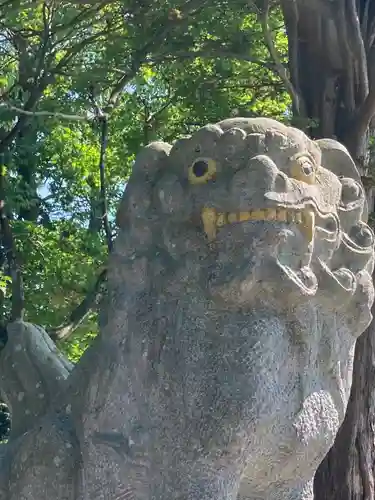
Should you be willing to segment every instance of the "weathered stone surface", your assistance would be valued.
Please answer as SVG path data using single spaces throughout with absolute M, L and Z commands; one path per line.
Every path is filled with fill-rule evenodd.
M 140 153 L 118 212 L 119 233 L 109 267 L 109 294 L 100 335 L 69 377 L 58 402 L 54 401 L 40 423 L 11 443 L 3 458 L 2 500 L 66 499 L 161 500 L 312 500 L 312 475 L 329 448 L 343 419 L 349 395 L 355 340 L 369 324 L 374 293 L 371 277 L 374 263 L 374 235 L 366 223 L 367 211 L 361 179 L 346 149 L 334 141 L 311 141 L 301 132 L 269 119 L 232 119 L 202 128 L 190 139 L 179 140 L 171 147 L 163 143 L 151 144 Z M 12 470 L 12 488 L 6 485 Z M 31 455 L 30 449 L 37 449 L 37 457 Z

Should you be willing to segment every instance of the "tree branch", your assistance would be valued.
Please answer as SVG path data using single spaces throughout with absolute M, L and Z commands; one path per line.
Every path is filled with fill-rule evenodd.
M 32 111 L 39 100 L 47 86 L 54 81 L 55 75 L 59 73 L 71 60 L 75 56 L 92 43 L 97 41 L 102 36 L 108 34 L 110 30 L 107 28 L 99 32 L 95 33 L 76 44 L 70 47 L 66 50 L 64 55 L 55 66 L 48 69 L 45 68 L 45 64 L 46 50 L 48 43 L 44 36 L 40 51 L 39 62 L 35 67 L 39 67 L 40 73 L 35 75 L 33 88 L 29 98 L 22 109 L 14 107 L 10 108 L 17 112 L 20 115 L 15 125 L 3 139 L 0 143 L 0 152 L 6 151 L 19 132 L 25 125 L 31 116 L 38 116 Z M 54 113 L 54 115 L 64 119 L 81 120 L 76 116 L 65 115 L 64 113 Z M 54 59 L 56 53 L 50 51 L 49 58 Z M 39 116 L 47 116 L 47 112 L 40 111 Z M 45 25 L 44 33 L 45 37 L 48 30 L 48 37 L 50 29 L 47 30 Z M 97 7 L 92 7 L 94 13 Z M 81 118 L 83 120 L 88 118 Z
M 63 23 L 59 25 L 55 25 L 53 28 L 53 35 L 61 31 L 65 32 L 65 35 L 57 41 L 55 46 L 64 42 L 65 41 L 70 39 L 72 35 L 77 32 L 77 27 L 81 22 L 86 20 L 90 22 L 92 17 L 103 9 L 108 3 L 108 1 L 101 2 L 95 2 L 96 5 L 93 5 L 87 8 L 82 9 L 76 16 L 67 23 Z M 68 28 L 73 28 L 73 29 L 67 32 Z
M 66 323 L 50 331 L 49 334 L 52 340 L 65 340 L 69 338 L 75 330 L 84 320 L 99 302 L 102 295 L 102 286 L 106 280 L 107 276 L 107 269 L 105 268 L 99 275 L 92 290 L 91 289 L 82 301 L 70 314 Z
M 277 73 L 284 84 L 291 97 L 294 110 L 294 113 L 303 116 L 303 101 L 302 97 L 289 79 L 286 69 L 280 60 L 274 43 L 272 34 L 269 25 L 269 18 L 270 2 L 269 0 L 265 0 L 264 6 L 264 10 L 261 14 L 258 8 L 258 16 L 260 19 L 266 44 L 271 57 L 275 65 L 275 68 Z
M 34 84 L 37 84 L 39 78 L 44 70 L 45 70 L 46 58 L 48 47 L 51 41 L 50 34 L 50 23 L 49 8 L 45 1 L 42 5 L 43 21 L 42 39 L 40 45 L 35 57 L 37 62 L 36 65 L 36 71 L 35 75 Z
M 98 32 L 91 36 L 86 38 L 80 42 L 66 50 L 65 54 L 54 68 L 51 68 L 50 72 L 53 74 L 59 71 L 68 64 L 73 57 L 79 53 L 84 49 L 91 43 L 97 41 L 100 37 L 108 34 L 110 30 L 106 29 L 104 31 Z M 51 55 L 55 55 L 53 52 Z
M 213 48 L 193 51 L 178 51 L 172 54 L 170 53 L 161 54 L 154 57 L 147 58 L 145 62 L 157 64 L 166 61 L 174 61 L 180 59 L 208 58 L 223 58 L 234 59 L 256 64 L 271 70 L 275 68 L 272 65 L 264 61 L 262 61 L 249 55 L 236 53 L 237 52 L 228 51 L 221 47 L 216 48 L 212 47 Z
M 5 209 L 5 166 L 0 164 L 0 224 L 1 238 L 4 246 L 8 264 L 9 275 L 11 278 L 11 285 L 12 295 L 10 320 L 13 321 L 22 320 L 24 313 L 24 294 L 22 276 L 17 257 L 17 253 L 14 241 L 13 235 Z
M 26 124 L 29 116 L 23 113 L 18 119 L 16 123 L 6 136 L 0 141 L 0 154 L 6 151 L 19 132 Z M 45 87 L 47 84 L 47 80 L 44 85 L 34 89 L 31 96 L 25 104 L 24 111 L 28 112 L 32 110 L 36 104 L 43 93 Z
M 352 156 L 357 160 L 358 154 L 358 149 L 360 146 L 360 142 L 365 135 L 372 119 L 375 113 L 375 84 L 370 90 L 364 102 L 358 109 L 351 123 L 348 125 L 345 137 L 345 142 Z
M 45 111 L 29 111 L 12 105 L 12 104 L 6 102 L 2 102 L 0 106 L 4 106 L 8 109 L 14 111 L 20 115 L 23 115 L 31 117 L 53 117 L 62 119 L 66 120 L 77 121 L 91 121 L 95 118 L 94 114 L 87 114 L 87 116 L 79 115 L 75 115 L 67 114 L 59 112 Z
M 348 0 L 347 5 L 348 5 L 349 21 L 352 28 L 351 32 L 352 32 L 354 44 L 354 50 L 355 54 L 354 59 L 358 65 L 359 70 L 358 79 L 359 79 L 358 84 L 360 90 L 361 102 L 363 102 L 367 95 L 369 90 L 368 75 L 366 52 L 364 43 L 361 32 L 361 28 L 357 11 L 356 0 Z
M 168 16 L 163 21 L 159 19 L 154 22 L 154 29 L 149 30 L 154 34 L 139 50 L 135 51 L 129 68 L 118 81 L 113 88 L 108 103 L 110 109 L 117 106 L 121 93 L 126 85 L 136 74 L 141 66 L 146 60 L 149 51 L 156 51 L 162 43 L 165 43 L 166 39 L 177 26 L 181 29 L 185 25 L 189 22 L 188 16 L 191 14 L 196 15 L 198 11 L 203 9 L 209 0 L 188 0 L 176 10 L 182 16 L 176 20 Z
M 283 2 L 284 10 L 284 16 L 288 16 L 288 22 L 285 23 L 286 25 L 288 37 L 289 65 L 292 85 L 294 85 L 300 96 L 301 94 L 300 90 L 299 77 L 299 61 L 298 38 L 298 22 L 299 18 L 298 5 L 296 0 L 288 0 Z
M 111 253 L 113 248 L 112 233 L 109 221 L 108 214 L 108 207 L 106 191 L 105 164 L 105 160 L 106 150 L 108 142 L 108 122 L 107 117 L 103 115 L 100 120 L 101 128 L 100 153 L 99 165 L 100 177 L 100 193 L 102 212 L 102 219 L 103 227 L 105 232 L 107 243 L 108 253 Z
M 150 125 L 154 119 L 158 116 L 172 104 L 178 99 L 179 93 L 179 87 L 172 95 L 168 95 L 166 102 L 158 109 L 154 112 L 150 112 L 146 117 L 145 115 L 145 123 L 146 125 Z M 167 93 L 170 94 L 170 91 Z
M 101 216 L 102 224 L 105 232 L 107 243 L 108 253 L 111 253 L 113 244 L 112 232 L 108 216 L 108 207 L 106 189 L 105 166 L 105 158 L 108 141 L 108 118 L 96 101 L 93 86 L 90 90 L 90 99 L 95 110 L 96 117 L 100 126 L 100 153 L 99 162 L 100 184 L 100 194 Z

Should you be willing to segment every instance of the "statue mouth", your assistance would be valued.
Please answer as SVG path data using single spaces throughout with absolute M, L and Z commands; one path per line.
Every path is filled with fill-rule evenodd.
M 204 230 L 209 242 L 215 241 L 218 230 L 227 225 L 251 221 L 274 221 L 295 224 L 309 243 L 312 241 L 315 230 L 315 212 L 309 208 L 305 208 L 301 210 L 281 208 L 271 208 L 234 212 L 220 212 L 213 208 L 203 208 L 201 215 Z

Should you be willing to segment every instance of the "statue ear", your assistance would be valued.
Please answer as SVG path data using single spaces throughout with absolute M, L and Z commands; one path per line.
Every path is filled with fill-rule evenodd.
M 168 157 L 172 146 L 169 144 L 161 141 L 157 141 L 151 143 L 143 148 L 141 150 L 137 155 L 132 168 L 132 177 L 143 177 L 147 180 L 153 182 L 157 174 L 168 162 Z
M 125 186 L 125 190 L 119 205 L 116 216 L 116 222 L 119 227 L 124 227 L 130 215 L 141 215 L 149 208 L 151 201 L 151 189 L 159 172 L 167 165 L 168 157 L 171 147 L 169 144 L 161 142 L 154 142 L 145 147 L 139 152 L 133 165 L 129 181 Z
M 340 143 L 332 139 L 320 139 L 315 141 L 315 142 L 320 148 L 322 156 L 321 162 L 323 167 L 331 171 L 339 177 L 350 177 L 361 183 L 361 176 L 356 166 L 347 149 Z
M 347 149 L 339 142 L 332 139 L 320 139 L 315 141 L 315 142 L 319 147 L 321 151 L 321 165 L 326 169 L 331 171 L 340 178 L 343 177 L 352 178 L 363 186 L 360 173 Z M 365 201 L 362 214 L 362 219 L 367 221 L 368 217 L 368 207 L 367 200 L 365 197 Z

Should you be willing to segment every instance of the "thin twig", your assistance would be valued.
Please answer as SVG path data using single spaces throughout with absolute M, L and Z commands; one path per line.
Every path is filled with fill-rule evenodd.
M 153 112 L 150 112 L 146 117 L 145 121 L 146 125 L 150 125 L 152 121 L 156 118 L 171 105 L 178 100 L 178 98 L 180 94 L 180 88 L 178 88 L 171 96 L 169 91 L 168 94 L 167 99 L 166 101 L 160 108 Z
M 152 57 L 146 59 L 145 63 L 157 64 L 166 61 L 175 61 L 181 59 L 208 58 L 207 59 L 221 58 L 235 59 L 255 64 L 270 69 L 274 67 L 267 62 L 258 59 L 246 54 L 242 54 L 226 50 L 224 47 L 212 47 L 210 48 L 193 51 L 178 51 L 172 54 L 168 53 L 162 54 Z
M 112 253 L 113 243 L 113 238 L 108 216 L 106 189 L 105 168 L 105 157 L 108 140 L 108 117 L 103 112 L 101 108 L 95 99 L 93 87 L 90 91 L 90 98 L 95 110 L 96 118 L 100 124 L 100 156 L 99 160 L 100 182 L 100 195 L 102 218 L 102 222 L 106 236 L 108 253 Z M 71 313 L 67 322 L 48 333 L 53 340 L 66 340 L 84 320 L 98 303 L 102 294 L 101 291 L 102 285 L 106 279 L 107 275 L 106 267 L 99 275 L 93 288 L 85 297 L 82 301 Z
M 106 151 L 108 143 L 108 117 L 104 112 L 96 100 L 95 95 L 95 89 L 92 85 L 90 88 L 90 99 L 95 111 L 95 115 L 100 125 L 100 153 L 99 162 L 100 184 L 100 194 L 101 214 L 101 218 L 107 242 L 108 253 L 111 253 L 113 245 L 113 238 L 108 216 L 108 208 L 106 188 L 105 167 Z
M 0 107 L 4 106 L 8 109 L 14 111 L 18 114 L 27 116 L 32 117 L 54 117 L 66 120 L 77 121 L 93 121 L 95 117 L 93 114 L 87 114 L 87 116 L 79 115 L 75 115 L 67 114 L 59 112 L 45 111 L 30 111 L 17 107 L 6 102 L 1 102 Z
M 371 121 L 371 120 L 375 114 L 375 86 L 370 89 L 370 90 L 364 102 L 359 108 L 356 113 L 353 120 L 347 128 L 347 132 L 346 141 L 347 145 L 352 156 L 356 157 L 358 152 L 357 149 L 362 138 L 366 132 Z
M 297 90 L 290 80 L 286 70 L 279 58 L 273 39 L 269 24 L 269 16 L 270 4 L 269 0 L 265 0 L 263 13 L 258 12 L 258 16 L 260 19 L 266 44 L 271 57 L 275 65 L 276 72 L 279 75 L 291 97 L 294 109 L 296 114 L 300 115 L 302 110 L 301 107 L 302 100 Z
M 68 40 L 70 40 L 72 35 L 76 33 L 79 25 L 82 25 L 82 21 L 87 21 L 91 22 L 92 18 L 101 10 L 107 5 L 107 0 L 94 6 L 91 6 L 82 10 L 72 19 L 67 23 L 57 24 L 53 26 L 53 34 L 58 34 L 60 31 L 64 32 L 64 36 L 57 40 L 53 46 L 55 47 L 60 44 Z M 72 30 L 68 29 L 72 28 Z
M 35 64 L 36 68 L 34 84 L 37 84 L 39 78 L 43 75 L 45 68 L 46 60 L 46 56 L 49 44 L 51 43 L 50 30 L 50 20 L 49 9 L 46 3 L 47 2 L 43 2 L 42 13 L 43 11 L 43 29 L 41 35 L 42 40 L 36 54 L 35 59 Z
M 52 340 L 66 340 L 85 319 L 99 302 L 102 295 L 102 288 L 107 276 L 107 270 L 105 267 L 98 276 L 94 286 L 87 294 L 81 302 L 70 314 L 66 323 L 48 332 Z
M 123 74 L 123 75 L 113 87 L 109 100 L 109 107 L 115 107 L 117 106 L 123 90 L 126 85 L 137 73 L 142 64 L 146 61 L 149 52 L 153 52 L 162 46 L 177 26 L 182 30 L 184 26 L 189 25 L 189 15 L 196 16 L 199 11 L 208 3 L 208 0 L 187 0 L 184 4 L 179 7 L 179 11 L 182 17 L 176 21 L 169 18 L 163 20 L 157 19 L 149 30 L 154 34 L 144 45 L 133 54 L 129 70 Z
M 11 227 L 5 209 L 5 170 L 4 165 L 0 165 L 0 229 L 4 248 L 8 263 L 9 275 L 11 278 L 11 287 L 12 293 L 11 308 L 10 321 L 22 320 L 24 315 L 24 295 L 22 275 L 18 264 L 17 253 Z
M 368 73 L 366 51 L 364 41 L 362 37 L 361 28 L 357 11 L 357 7 L 356 0 L 350 0 L 347 2 L 348 8 L 348 19 L 352 29 L 351 31 L 353 36 L 355 57 L 354 57 L 358 66 L 359 72 L 359 86 L 361 93 L 361 100 L 363 101 L 366 97 L 369 90 Z
M 285 22 L 287 29 L 288 42 L 289 60 L 289 65 L 290 79 L 297 93 L 300 97 L 300 107 L 304 109 L 299 109 L 300 117 L 303 110 L 303 116 L 306 116 L 305 102 L 302 103 L 302 95 L 299 74 L 299 41 L 298 37 L 299 9 L 297 2 L 297 0 L 284 0 L 283 5 Z
M 20 114 L 14 126 L 8 133 L 0 142 L 0 153 L 4 152 L 9 148 L 19 132 L 20 132 L 27 123 L 29 117 L 25 114 Z M 29 98 L 25 104 L 24 111 L 31 112 L 41 97 L 45 88 L 48 85 L 49 81 L 47 78 L 39 87 L 34 87 Z
M 106 190 L 105 167 L 105 160 L 106 150 L 108 142 L 108 121 L 106 116 L 102 116 L 100 120 L 101 126 L 100 156 L 99 164 L 100 178 L 100 193 L 102 212 L 102 217 L 103 227 L 105 232 L 107 243 L 108 252 L 111 253 L 113 246 L 112 233 L 109 221 L 108 214 L 108 208 Z

